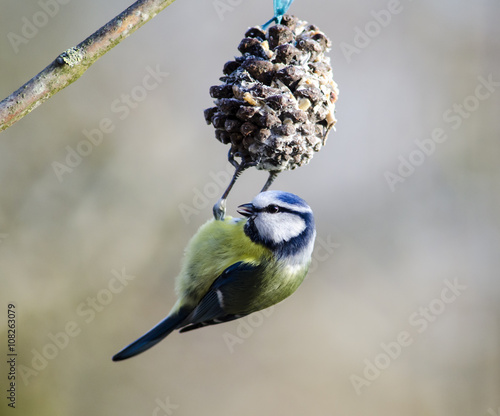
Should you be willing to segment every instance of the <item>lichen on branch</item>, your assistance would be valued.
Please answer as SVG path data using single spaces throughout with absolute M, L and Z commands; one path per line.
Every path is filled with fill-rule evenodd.
M 155 16 L 175 0 L 139 0 L 76 46 L 63 52 L 43 70 L 9 96 L 0 102 L 0 131 L 4 130 L 22 118 L 55 94 L 75 81 L 99 58 Z

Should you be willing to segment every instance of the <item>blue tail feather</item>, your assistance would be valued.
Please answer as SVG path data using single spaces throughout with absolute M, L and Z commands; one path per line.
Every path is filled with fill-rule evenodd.
M 119 361 L 130 358 L 143 352 L 152 347 L 162 340 L 180 325 L 189 314 L 189 311 L 183 311 L 181 310 L 176 313 L 168 316 L 148 332 L 116 354 L 112 358 L 113 361 Z

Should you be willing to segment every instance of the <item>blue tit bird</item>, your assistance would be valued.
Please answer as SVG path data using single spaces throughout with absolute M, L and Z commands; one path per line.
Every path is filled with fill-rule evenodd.
M 293 194 L 280 191 L 266 191 L 258 194 L 251 203 L 240 205 L 237 210 L 244 218 L 213 219 L 204 224 L 188 243 L 177 283 L 178 299 L 168 316 L 143 336 L 113 356 L 113 361 L 120 361 L 141 353 L 155 345 L 176 329 L 183 332 L 236 319 L 269 307 L 283 300 L 292 294 L 304 280 L 310 264 L 316 233 L 312 210 L 304 200 Z

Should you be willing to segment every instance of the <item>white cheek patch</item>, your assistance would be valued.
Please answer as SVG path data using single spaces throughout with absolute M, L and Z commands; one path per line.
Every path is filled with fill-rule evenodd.
M 261 213 L 255 220 L 255 224 L 261 237 L 276 244 L 288 241 L 295 237 L 299 236 L 306 228 L 306 223 L 302 218 L 296 215 L 288 213 L 271 214 L 269 213 Z

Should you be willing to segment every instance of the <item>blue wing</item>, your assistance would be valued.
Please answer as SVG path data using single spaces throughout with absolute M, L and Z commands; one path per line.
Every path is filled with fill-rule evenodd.
M 180 333 L 206 326 L 221 323 L 240 318 L 252 312 L 252 302 L 258 294 L 261 279 L 263 272 L 263 266 L 257 266 L 242 262 L 237 262 L 226 269 L 214 282 L 207 293 L 187 318 L 181 325 Z
M 225 269 L 212 285 L 209 290 L 194 309 L 182 307 L 175 313 L 168 316 L 145 334 L 112 357 L 112 361 L 119 361 L 132 357 L 141 353 L 155 345 L 176 329 L 181 329 L 180 332 L 184 332 L 205 326 L 212 325 L 236 319 L 253 312 L 249 303 L 258 294 L 259 282 L 262 275 L 262 267 L 242 262 L 238 262 Z

